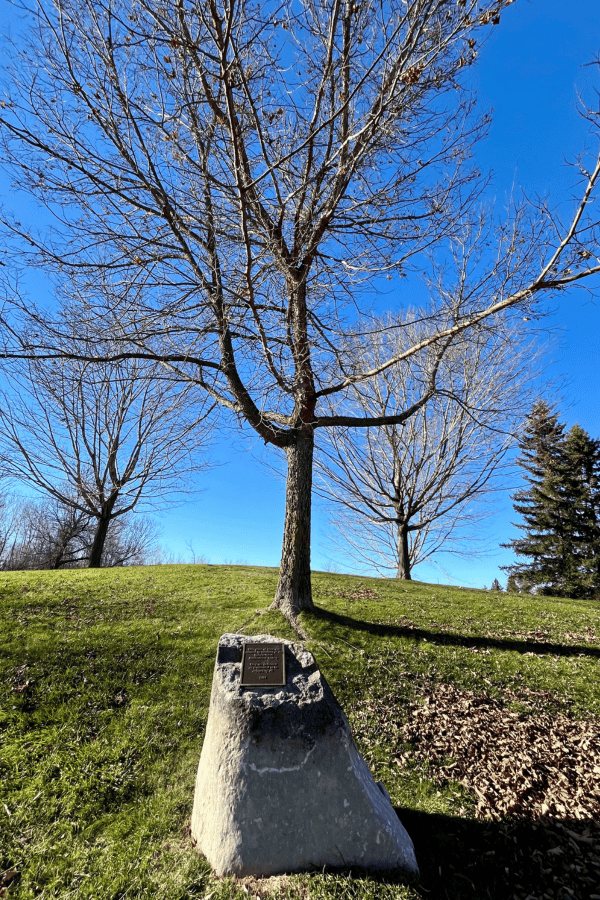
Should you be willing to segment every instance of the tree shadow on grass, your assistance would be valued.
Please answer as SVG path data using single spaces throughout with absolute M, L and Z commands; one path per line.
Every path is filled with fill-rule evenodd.
M 546 817 L 535 821 L 512 819 L 482 821 L 395 808 L 413 841 L 421 873 L 420 885 L 424 890 L 424 896 L 462 900 L 502 900 L 543 898 L 588 900 L 600 886 L 600 823 Z
M 482 821 L 393 807 L 413 841 L 421 877 L 414 888 L 424 900 L 589 900 L 600 895 L 600 822 L 547 818 L 532 821 L 505 819 L 498 821 Z M 383 884 L 403 884 L 402 875 L 369 870 L 370 878 Z M 365 874 L 356 867 L 340 869 L 326 867 L 323 871 L 355 877 Z
M 312 611 L 302 614 L 318 619 L 325 620 L 334 625 L 360 631 L 365 631 L 377 637 L 410 638 L 414 640 L 426 640 L 430 643 L 439 645 L 483 648 L 524 653 L 549 654 L 566 657 L 579 656 L 600 659 L 600 648 L 592 647 L 588 645 L 569 645 L 538 641 L 501 639 L 438 632 L 411 626 L 378 624 L 337 613 L 316 606 Z

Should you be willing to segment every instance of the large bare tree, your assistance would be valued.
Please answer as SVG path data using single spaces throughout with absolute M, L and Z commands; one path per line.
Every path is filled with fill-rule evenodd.
M 450 346 L 438 368 L 435 395 L 406 422 L 365 429 L 341 428 L 324 429 L 317 434 L 315 491 L 330 502 L 330 522 L 338 543 L 354 560 L 371 565 L 382 574 L 411 579 L 411 568 L 441 550 L 472 556 L 482 539 L 472 528 L 493 511 L 490 494 L 506 488 L 506 477 L 516 469 L 507 452 L 514 447 L 527 410 L 540 391 L 543 349 L 531 334 L 527 339 L 513 321 L 502 315 L 491 323 L 463 332 Z M 380 371 L 378 375 L 352 387 L 347 410 L 357 416 L 383 418 L 398 409 L 410 408 L 423 392 L 436 361 L 432 346 L 426 355 Z M 356 346 L 356 367 L 365 371 L 378 369 L 398 348 L 391 326 L 395 325 L 404 350 L 418 344 L 426 334 L 427 311 L 408 311 L 401 316 L 387 316 L 373 335 Z M 454 307 L 479 289 L 471 278 L 490 230 L 483 220 L 454 241 L 452 251 Z M 434 309 L 440 306 L 441 295 L 450 288 L 440 268 L 432 258 L 426 280 Z
M 87 553 L 88 565 L 94 568 L 101 565 L 111 522 L 133 511 L 140 504 L 152 502 L 183 486 L 185 476 L 209 466 L 208 460 L 199 458 L 199 451 L 205 449 L 212 425 L 208 417 L 214 404 L 200 414 L 202 407 L 191 403 L 194 385 L 178 383 L 159 363 L 133 359 L 101 364 L 66 358 L 50 360 L 35 359 L 22 361 L 3 373 L 13 390 L 0 392 L 0 469 L 8 476 L 41 489 L 57 501 L 59 510 L 71 509 L 71 516 L 62 516 L 63 540 L 57 544 L 57 567 L 62 563 L 63 552 L 74 537 L 89 538 L 90 520 L 95 520 L 92 541 Z M 123 554 L 113 540 L 113 555 Z
M 121 354 L 159 359 L 182 379 L 190 379 L 287 457 L 286 509 L 279 581 L 273 606 L 293 619 L 299 609 L 312 607 L 309 558 L 314 429 L 343 425 L 355 428 L 399 424 L 414 415 L 435 393 L 438 366 L 457 335 L 517 305 L 528 310 L 542 297 L 598 271 L 598 221 L 589 202 L 600 172 L 598 161 L 580 165 L 581 201 L 566 227 L 543 203 L 515 205 L 498 235 L 484 275 L 488 291 L 454 309 L 451 304 L 433 312 L 423 341 L 407 350 L 400 346 L 376 370 L 357 369 L 346 355 L 344 336 L 369 331 L 369 289 L 377 292 L 382 274 L 405 275 L 425 248 L 442 244 L 469 215 L 485 183 L 468 161 L 474 141 L 484 135 L 489 117 L 475 118 L 475 99 L 461 87 L 461 75 L 510 0 L 308 0 L 304 3 L 233 0 L 33 0 L 31 45 L 9 62 L 5 105 L 0 114 L 5 156 L 22 185 L 51 208 L 58 220 L 53 235 L 41 236 L 5 215 L 5 223 L 37 263 L 76 275 L 82 284 L 109 283 L 112 303 L 94 320 L 122 344 Z M 324 400 L 344 400 L 349 388 L 425 351 L 434 348 L 429 380 L 411 406 L 382 417 L 323 413 Z M 53 353 L 49 343 L 24 338 L 6 314 L 4 356 Z M 596 114 L 583 110 L 596 129 Z

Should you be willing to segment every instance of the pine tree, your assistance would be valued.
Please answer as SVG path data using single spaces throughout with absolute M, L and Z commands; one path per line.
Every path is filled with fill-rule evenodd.
M 556 503 L 553 514 L 555 520 L 554 533 L 562 535 L 565 557 L 562 573 L 561 595 L 586 598 L 600 596 L 600 441 L 591 438 L 577 423 L 570 431 L 564 442 L 562 457 L 553 478 Z
M 516 582 L 516 579 L 514 575 L 510 575 L 507 581 L 507 593 L 519 593 L 519 588 Z
M 515 510 L 523 516 L 524 524 L 516 525 L 526 533 L 523 537 L 502 545 L 513 549 L 518 556 L 529 557 L 530 562 L 501 567 L 510 572 L 508 590 L 530 591 L 535 588 L 538 593 L 572 597 L 600 597 L 600 441 L 594 440 L 576 424 L 565 438 L 564 426 L 558 423 L 558 418 L 544 402 L 539 402 L 527 418 L 524 435 L 519 445 L 523 454 L 517 461 L 528 474 L 529 488 L 518 492 L 513 497 Z
M 560 561 L 555 558 L 556 546 L 554 531 L 557 519 L 553 512 L 556 502 L 551 481 L 560 457 L 564 426 L 558 422 L 558 414 L 553 412 L 545 401 L 538 401 L 526 419 L 524 432 L 518 446 L 522 453 L 516 462 L 526 471 L 525 479 L 529 484 L 528 488 L 516 492 L 512 497 L 514 510 L 522 516 L 524 523 L 511 523 L 526 533 L 522 537 L 500 545 L 513 550 L 517 556 L 528 557 L 530 561 L 499 567 L 509 572 L 510 590 L 529 592 L 535 587 L 542 592 L 546 586 L 555 584 Z

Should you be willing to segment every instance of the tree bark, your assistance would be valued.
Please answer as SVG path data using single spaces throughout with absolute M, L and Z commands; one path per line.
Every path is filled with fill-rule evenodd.
M 52 570 L 58 570 L 61 566 L 63 562 L 65 553 L 66 547 L 62 546 L 59 551 L 55 556 L 52 562 Z
M 311 582 L 310 557 L 312 478 L 314 435 L 312 428 L 300 433 L 296 443 L 286 447 L 288 470 L 286 486 L 286 504 L 283 543 L 278 586 L 271 609 L 278 609 L 293 623 L 299 611 L 305 609 L 313 609 Z
M 112 513 L 117 497 L 115 493 L 102 508 L 102 514 L 99 519 L 91 549 L 88 567 L 93 568 L 101 567 L 101 560 L 109 525 L 112 518 Z
M 398 562 L 397 579 L 411 580 L 411 570 L 409 554 L 408 529 L 408 523 L 398 523 Z

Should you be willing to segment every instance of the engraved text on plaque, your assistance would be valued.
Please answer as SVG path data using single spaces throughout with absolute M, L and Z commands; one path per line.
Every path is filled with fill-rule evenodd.
M 267 642 L 249 642 L 243 644 L 242 665 L 240 681 L 240 686 L 282 686 L 286 684 L 285 667 L 284 644 Z

